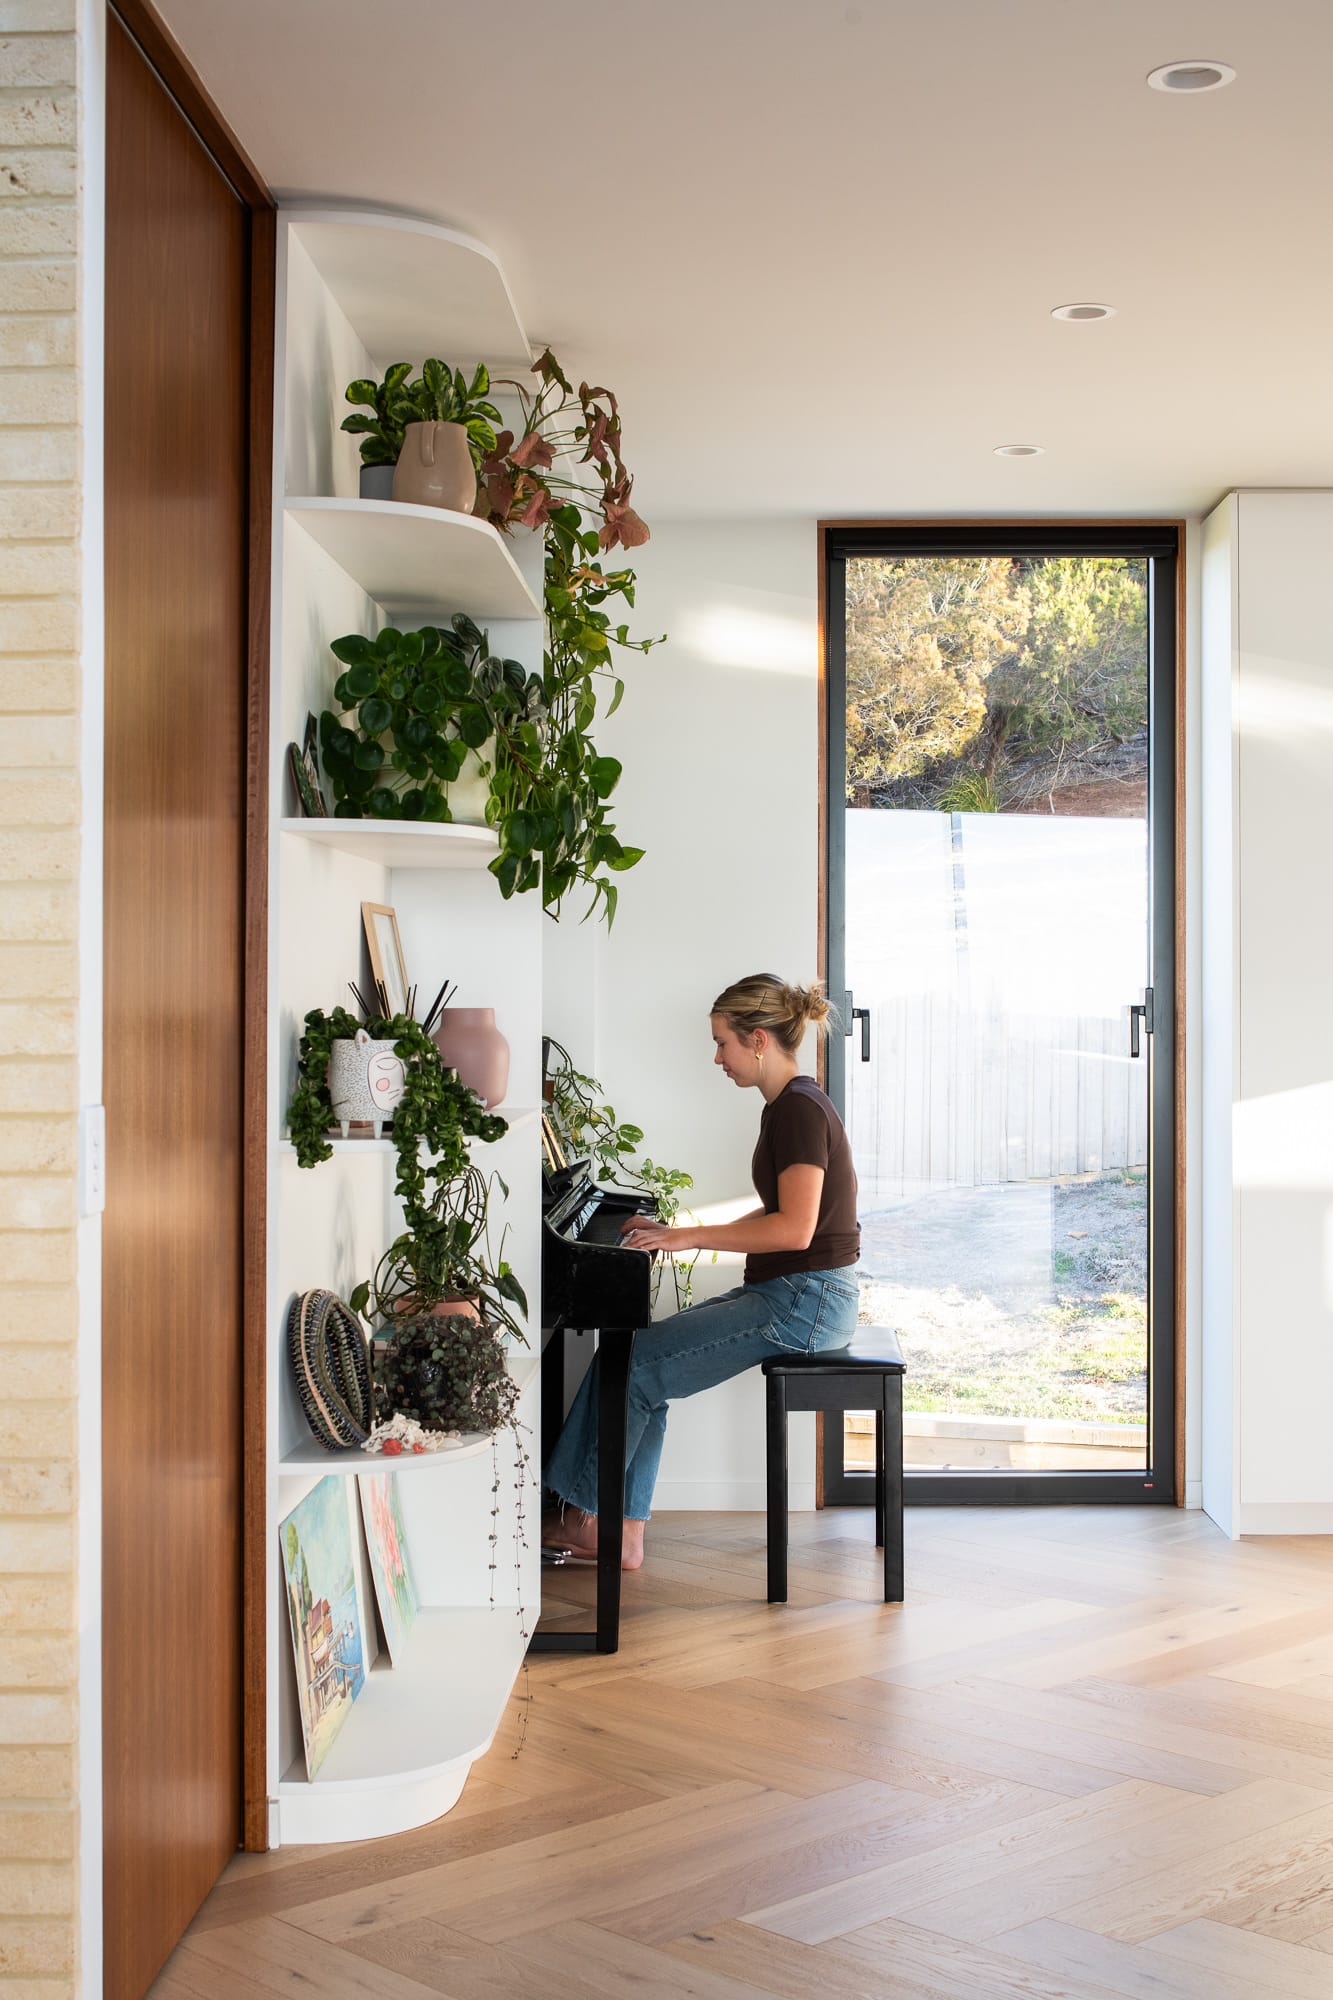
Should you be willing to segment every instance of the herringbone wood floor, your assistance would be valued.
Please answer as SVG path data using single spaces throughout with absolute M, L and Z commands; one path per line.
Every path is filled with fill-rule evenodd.
M 1229 1543 L 1197 1512 L 1109 1509 L 911 1511 L 908 1516 L 908 1603 L 880 1605 L 869 1514 L 845 1509 L 793 1520 L 792 1603 L 764 1603 L 763 1520 L 755 1515 L 662 1516 L 650 1530 L 648 1567 L 626 1581 L 624 1644 L 618 1658 L 543 1656 L 533 1661 L 527 1744 L 515 1762 L 513 1719 L 447 1819 L 417 1833 L 356 1847 L 290 1849 L 234 1862 L 153 1990 L 154 2000 L 218 2000 L 314 1989 L 328 2000 L 603 2000 L 759 2000 L 880 2000 L 1329 2000 L 1333 1992 L 1333 1539 Z

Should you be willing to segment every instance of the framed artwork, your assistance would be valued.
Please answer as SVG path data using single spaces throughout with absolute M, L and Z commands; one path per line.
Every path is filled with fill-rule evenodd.
M 378 992 L 381 988 L 389 1016 L 408 1013 L 410 991 L 396 913 L 392 907 L 363 902 L 361 908 L 373 983 Z
M 375 1593 L 390 1663 L 398 1664 L 418 1610 L 418 1596 L 410 1562 L 396 1471 L 378 1471 L 356 1475 Z
M 354 1571 L 349 1481 L 332 1475 L 323 1477 L 283 1521 L 279 1530 L 307 1772 L 312 1779 L 345 1723 L 365 1683 L 363 1629 Z
M 303 742 L 299 747 L 294 741 L 288 747 L 289 764 L 301 807 L 302 817 L 328 817 L 327 806 L 323 796 L 319 773 L 318 756 L 318 725 L 315 717 L 308 713 Z

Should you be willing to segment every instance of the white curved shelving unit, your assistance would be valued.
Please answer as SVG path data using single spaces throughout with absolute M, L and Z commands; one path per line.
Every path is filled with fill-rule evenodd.
M 445 623 L 454 612 L 465 611 L 477 620 L 535 618 L 541 611 L 508 547 L 494 527 L 475 516 L 434 507 L 388 501 L 300 496 L 285 500 L 286 516 L 303 529 L 366 593 L 403 623 Z
M 411 822 L 370 819 L 307 818 L 287 817 L 280 822 L 281 832 L 382 866 L 398 869 L 484 869 L 499 851 L 497 834 L 491 828 L 459 823 Z
M 306 1779 L 303 1759 L 296 1760 L 277 1787 L 284 1842 L 315 1843 L 379 1838 L 439 1818 L 457 1802 L 472 1763 L 490 1747 L 523 1658 L 525 1644 L 513 1605 L 489 1607 L 421 1607 L 401 1665 L 373 1668 L 346 1724 L 313 1780 Z
M 436 354 L 458 366 L 485 360 L 494 375 L 514 375 L 531 365 L 531 348 L 496 256 L 480 241 L 435 222 L 380 211 L 296 205 L 282 211 L 290 228 L 311 259 L 331 297 L 382 372 L 394 360 Z
M 351 630 L 373 636 L 385 623 L 444 622 L 458 610 L 494 628 L 496 646 L 539 672 L 542 658 L 540 538 L 504 539 L 475 516 L 358 498 L 358 440 L 340 429 L 348 381 L 434 353 L 463 368 L 485 359 L 495 376 L 522 374 L 532 354 L 494 255 L 463 234 L 421 219 L 311 203 L 278 211 L 270 821 L 280 832 L 270 846 L 268 1413 L 266 1460 L 268 1589 L 266 1762 L 273 1843 L 374 1838 L 418 1826 L 449 1810 L 503 1715 L 525 1650 L 516 1604 L 523 1599 L 529 1630 L 540 1611 L 536 1469 L 540 1457 L 538 1361 L 520 1348 L 512 1364 L 529 1466 L 499 1493 L 497 1570 L 490 1569 L 494 1496 L 489 1436 L 434 1455 L 326 1454 L 312 1441 L 287 1365 L 286 1320 L 291 1297 L 314 1284 L 350 1289 L 402 1227 L 390 1137 L 333 1139 L 331 1160 L 303 1173 L 283 1129 L 301 1021 L 364 979 L 361 903 L 395 907 L 410 975 L 428 995 L 446 971 L 460 982 L 458 1005 L 491 1005 L 511 1047 L 515 1104 L 497 1107 L 510 1128 L 494 1148 L 475 1149 L 477 1165 L 501 1164 L 506 1193 L 496 1192 L 495 1235 L 535 1304 L 540 1285 L 540 1154 L 541 910 L 533 896 L 503 900 L 487 868 L 499 844 L 486 826 L 297 818 L 285 749 L 330 702 L 338 667 L 330 643 Z M 279 1528 L 314 1485 L 334 1474 L 355 1522 L 354 1471 L 408 1471 L 398 1489 L 422 1610 L 395 1665 L 378 1656 L 373 1591 L 356 1527 L 353 1556 L 369 1672 L 315 1779 L 306 1777 Z M 528 1504 L 526 1545 L 514 1540 L 520 1507 Z

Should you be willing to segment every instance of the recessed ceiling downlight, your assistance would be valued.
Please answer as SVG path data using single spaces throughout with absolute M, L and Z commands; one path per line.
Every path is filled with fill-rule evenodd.
M 1149 73 L 1147 80 L 1149 86 L 1160 91 L 1180 93 L 1196 93 L 1220 89 L 1235 80 L 1236 71 L 1224 63 L 1209 60 L 1197 59 L 1189 61 L 1178 61 L 1161 66 Z
M 1023 458 L 1040 455 L 1044 452 L 1044 448 L 1031 444 L 1008 444 L 992 448 L 995 455 L 1011 458 Z
M 1085 322 L 1105 319 L 1115 315 L 1116 308 L 1103 303 L 1089 302 L 1075 302 L 1052 309 L 1051 316 L 1059 320 L 1073 322 Z

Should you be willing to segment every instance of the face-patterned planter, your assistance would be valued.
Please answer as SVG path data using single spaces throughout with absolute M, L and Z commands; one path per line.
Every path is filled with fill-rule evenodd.
M 383 1123 L 405 1095 L 405 1068 L 392 1040 L 373 1040 L 364 1029 L 358 1031 L 354 1040 L 341 1039 L 333 1041 L 328 1084 L 334 1113 L 343 1137 L 348 1138 L 350 1122 L 370 1122 L 375 1139 L 381 1136 Z

